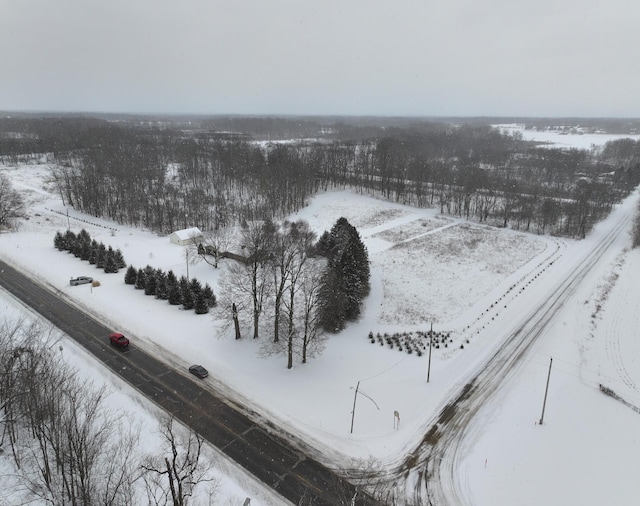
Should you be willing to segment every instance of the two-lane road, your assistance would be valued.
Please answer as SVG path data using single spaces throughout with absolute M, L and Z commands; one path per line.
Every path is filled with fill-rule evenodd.
M 633 209 L 619 216 L 603 239 L 585 255 L 564 279 L 560 280 L 548 298 L 532 308 L 528 315 L 524 316 L 520 324 L 487 361 L 481 369 L 471 376 L 459 393 L 436 415 L 419 445 L 391 475 L 395 475 L 393 487 L 397 496 L 406 498 L 406 504 L 417 505 L 457 506 L 463 503 L 458 493 L 457 472 L 460 444 L 475 415 L 517 370 L 518 366 L 540 336 L 544 334 L 560 310 L 574 293 L 589 271 L 597 265 L 604 255 L 615 242 L 626 236 Z
M 283 497 L 297 505 L 303 496 L 309 504 L 333 506 L 356 494 L 355 488 L 324 466 L 308 456 L 305 447 L 298 441 L 292 445 L 293 438 L 287 438 L 285 431 L 264 427 L 231 405 L 205 384 L 193 379 L 185 372 L 180 372 L 135 346 L 135 335 L 129 351 L 124 352 L 111 346 L 107 337 L 112 330 L 106 327 L 95 317 L 89 315 L 64 300 L 61 294 L 53 293 L 4 262 L 0 260 L 0 286 L 15 297 L 39 313 L 72 338 L 121 378 L 198 433 L 265 484 L 271 487 Z M 378 504 L 358 491 L 356 505 Z

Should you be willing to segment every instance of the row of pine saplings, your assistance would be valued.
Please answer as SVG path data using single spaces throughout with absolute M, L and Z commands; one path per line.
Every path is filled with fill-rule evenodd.
M 189 279 L 182 275 L 179 279 L 171 269 L 167 272 L 148 265 L 144 268 L 136 268 L 131 265 L 126 271 L 124 280 L 126 284 L 132 285 L 139 290 L 144 290 L 145 295 L 153 296 L 157 299 L 167 301 L 172 305 L 180 306 L 185 310 L 195 310 L 195 314 L 206 314 L 217 303 L 215 294 L 207 282 L 203 287 L 200 281 L 195 278 Z
M 436 348 L 440 348 L 441 345 L 446 347 L 453 342 L 450 332 L 417 331 L 415 337 L 413 332 L 395 333 L 391 335 L 387 333 L 382 334 L 378 333 L 374 336 L 373 332 L 369 332 L 368 337 L 370 343 L 374 344 L 377 342 L 382 346 L 386 344 L 392 349 L 398 349 L 398 351 L 405 351 L 409 354 L 415 353 L 417 356 L 421 356 L 428 347 L 430 343 Z

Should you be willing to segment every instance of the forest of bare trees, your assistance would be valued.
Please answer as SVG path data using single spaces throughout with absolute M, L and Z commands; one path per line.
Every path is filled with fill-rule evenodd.
M 65 204 L 87 213 L 166 234 L 191 225 L 206 231 L 257 219 L 281 219 L 304 206 L 307 199 L 322 189 L 352 187 L 358 191 L 413 206 L 438 208 L 441 212 L 492 225 L 546 234 L 582 237 L 640 181 L 640 149 L 637 142 L 629 139 L 611 142 L 601 150 L 556 149 L 527 142 L 486 125 L 455 125 L 425 122 L 402 123 L 384 128 L 338 122 L 327 126 L 311 120 L 222 119 L 202 121 L 195 126 L 175 121 L 135 122 L 113 122 L 89 118 L 44 118 L 0 127 L 22 129 L 21 135 L 4 136 L 0 155 L 6 163 L 44 154 L 52 167 L 51 176 Z M 308 135 L 289 142 L 255 141 L 261 127 L 271 133 Z M 218 130 L 224 127 L 237 129 L 232 132 Z
M 0 452 L 12 459 L 18 484 L 12 492 L 11 504 L 22 504 L 20 497 L 27 497 L 25 504 L 36 498 L 41 504 L 64 505 L 128 505 L 145 504 L 177 506 L 187 504 L 199 483 L 209 490 L 205 494 L 215 503 L 216 480 L 212 478 L 210 462 L 202 458 L 202 437 L 180 427 L 170 418 L 161 419 L 158 429 L 161 443 L 157 449 L 142 448 L 140 440 L 140 425 L 127 414 L 112 409 L 105 386 L 99 387 L 79 377 L 77 372 L 64 361 L 62 344 L 51 330 L 36 322 L 4 320 L 0 325 Z

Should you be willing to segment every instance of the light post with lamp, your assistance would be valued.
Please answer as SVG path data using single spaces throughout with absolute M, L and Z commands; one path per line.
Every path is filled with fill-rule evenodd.
M 362 391 L 359 388 L 360 381 L 358 381 L 355 391 L 354 398 L 353 408 L 352 412 L 351 427 L 350 433 L 353 433 L 353 429 L 355 413 L 357 397 L 358 393 L 365 396 L 366 397 L 376 406 L 377 410 L 381 410 L 377 404 L 372 398 Z

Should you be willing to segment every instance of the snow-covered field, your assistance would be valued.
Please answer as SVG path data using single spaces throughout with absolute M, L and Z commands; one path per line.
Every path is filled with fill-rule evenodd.
M 54 231 L 85 228 L 94 239 L 122 250 L 126 262 L 140 268 L 149 265 L 186 275 L 185 250 L 154 234 L 117 225 L 64 208 L 46 183 L 47 168 L 43 166 L 2 167 L 18 190 L 30 190 L 30 217 L 17 232 L 0 235 L 0 255 L 130 337 L 134 345 L 153 350 L 181 370 L 198 361 L 211 371 L 207 381 L 296 433 L 318 448 L 326 463 L 338 468 L 354 459 L 376 458 L 382 463 L 394 461 L 417 442 L 434 413 L 500 343 L 515 321 L 535 301 L 545 298 L 557 279 L 566 274 L 607 223 L 597 227 L 592 236 L 580 242 L 524 234 L 460 222 L 438 214 L 435 210 L 415 209 L 343 191 L 318 195 L 295 218 L 305 218 L 318 234 L 330 227 L 342 215 L 359 229 L 372 260 L 372 291 L 366 302 L 362 319 L 327 341 L 321 353 L 287 371 L 285 356 L 264 356 L 259 343 L 246 339 L 236 342 L 230 334 L 215 338 L 217 324 L 212 315 L 198 316 L 161 303 L 124 284 L 124 272 L 107 275 L 76 258 L 53 248 Z M 638 468 L 640 415 L 627 405 L 599 392 L 599 383 L 611 388 L 632 406 L 640 406 L 640 343 L 638 339 L 640 255 L 628 249 L 630 240 L 620 244 L 582 285 L 551 331 L 542 337 L 510 386 L 503 389 L 481 413 L 465 439 L 466 457 L 460 464 L 460 485 L 469 505 L 556 504 L 634 504 L 640 496 L 640 485 L 631 473 Z M 434 330 L 451 331 L 451 341 L 433 352 L 430 382 L 426 382 L 427 358 L 368 342 L 367 334 L 426 331 L 433 322 Z M 155 409 L 137 399 L 137 393 L 113 380 L 69 341 L 63 353 L 91 376 L 114 384 L 116 403 L 152 419 Z M 252 504 L 278 504 L 256 485 L 232 473 L 230 497 L 253 496 Z M 202 263 L 189 266 L 189 275 L 217 287 L 220 272 Z M 538 425 L 550 355 L 554 360 L 544 425 Z M 100 281 L 101 287 L 68 286 L 69 277 L 89 274 Z M 352 434 L 350 425 L 356 383 L 375 403 L 359 396 Z M 615 211 L 625 212 L 635 205 L 636 194 Z M 184 337 L 178 349 L 174 337 L 177 332 Z M 401 425 L 396 428 L 394 411 L 400 413 Z
M 540 142 L 543 146 L 557 148 L 566 149 L 571 148 L 589 150 L 593 147 L 602 147 L 606 142 L 620 139 L 621 138 L 630 138 L 634 140 L 640 140 L 640 135 L 623 135 L 599 133 L 584 133 L 575 128 L 575 133 L 569 133 L 556 128 L 556 129 L 541 130 L 525 129 L 523 124 L 502 124 L 493 126 L 500 128 L 504 132 L 508 133 L 519 132 L 522 136 L 523 140 L 530 140 Z

